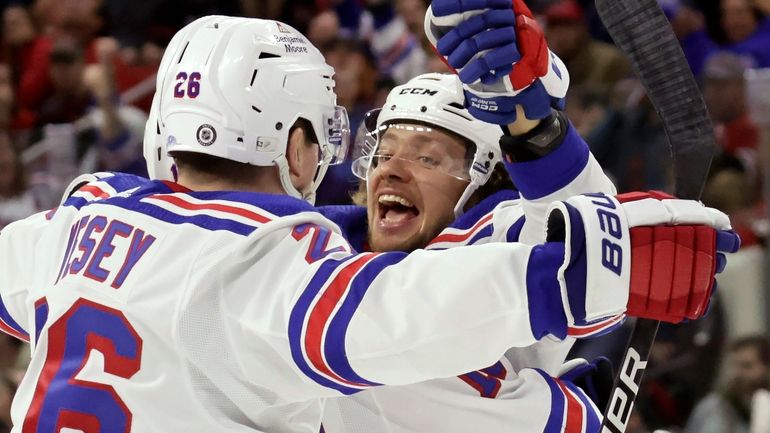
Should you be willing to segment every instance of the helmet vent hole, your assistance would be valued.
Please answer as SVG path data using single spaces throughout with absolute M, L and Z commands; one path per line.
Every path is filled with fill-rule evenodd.
M 183 49 L 177 62 L 177 64 L 181 63 L 182 60 L 189 45 L 189 41 L 188 41 Z
M 422 106 L 420 109 L 420 111 L 424 113 L 425 112 L 427 111 L 427 107 L 426 106 Z
M 258 69 L 254 69 L 253 72 L 250 83 L 250 86 L 253 86 L 258 72 Z
M 456 102 L 453 102 L 448 105 L 450 106 L 458 109 L 462 109 L 461 110 L 465 108 L 464 106 Z
M 281 56 L 276 54 L 265 52 L 261 52 L 258 58 L 261 59 L 274 58 L 278 58 Z
M 157 161 L 161 161 L 162 157 L 161 151 L 162 151 L 161 147 L 158 147 L 157 150 Z
M 251 107 L 255 112 L 260 113 L 263 111 L 261 110 L 255 106 L 252 105 Z
M 245 142 L 244 141 L 243 137 L 237 137 L 236 141 L 241 143 Z
M 446 108 L 443 108 L 444 111 L 457 115 L 457 116 L 469 121 L 471 121 L 474 119 L 468 116 L 463 113 L 454 111 L 455 110 L 450 110 Z

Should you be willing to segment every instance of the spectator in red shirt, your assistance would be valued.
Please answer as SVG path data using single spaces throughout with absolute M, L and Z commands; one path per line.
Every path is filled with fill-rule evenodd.
M 27 129 L 34 125 L 36 112 L 42 102 L 52 89 L 48 74 L 50 64 L 49 55 L 52 44 L 52 39 L 41 36 L 35 27 L 29 10 L 25 6 L 17 5 L 6 8 L 3 13 L 3 57 L 10 66 L 15 96 L 16 109 L 11 127 L 15 129 Z
M 73 123 L 84 115 L 91 102 L 91 96 L 83 81 L 85 62 L 82 49 L 76 40 L 69 38 L 60 38 L 55 44 L 49 54 L 51 65 L 49 69 L 50 79 L 53 85 L 53 90 L 43 102 L 40 107 L 36 124 L 41 127 L 46 124 L 57 123 Z

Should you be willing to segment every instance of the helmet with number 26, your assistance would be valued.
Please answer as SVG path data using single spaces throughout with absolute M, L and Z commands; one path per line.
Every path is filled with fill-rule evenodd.
M 282 186 L 289 195 L 313 201 L 315 190 L 325 174 L 328 165 L 339 163 L 346 154 L 349 141 L 349 125 L 346 110 L 336 104 L 333 76 L 334 72 L 317 49 L 302 35 L 288 25 L 270 20 L 216 16 L 208 16 L 196 20 L 177 33 L 168 46 L 160 65 L 150 117 L 145 130 L 144 152 L 151 178 L 173 180 L 176 175 L 168 152 L 179 151 L 201 153 L 257 166 L 278 165 Z M 292 185 L 285 153 L 290 129 L 300 118 L 308 121 L 320 150 L 320 163 L 309 191 L 299 191 Z

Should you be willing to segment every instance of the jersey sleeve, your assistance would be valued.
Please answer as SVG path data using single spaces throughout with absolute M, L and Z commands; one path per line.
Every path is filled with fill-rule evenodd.
M 28 292 L 32 289 L 32 277 L 37 270 L 33 268 L 34 258 L 44 229 L 62 208 L 69 207 L 78 208 L 90 202 L 126 193 L 143 185 L 147 180 L 137 176 L 119 173 L 100 172 L 78 176 L 66 189 L 59 207 L 33 215 L 25 219 L 10 224 L 0 232 L 0 249 L 3 253 L 0 262 L 0 330 L 25 341 L 29 341 L 32 323 L 26 305 Z
M 590 151 L 586 143 L 570 122 L 563 142 L 559 147 L 544 157 L 531 161 L 505 164 L 508 172 L 521 195 L 520 203 L 503 204 L 496 209 L 494 241 L 519 241 L 531 244 L 542 242 L 544 238 L 544 227 L 546 211 L 550 202 L 567 199 L 572 196 L 592 192 L 602 192 L 614 195 L 616 190 L 610 179 L 606 175 Z M 516 209 L 512 204 L 520 204 L 521 210 Z
M 563 246 L 555 245 L 556 249 L 501 243 L 439 251 L 420 250 L 409 254 L 399 252 L 352 254 L 349 246 L 330 223 L 305 223 L 258 237 L 244 252 L 244 257 L 260 257 L 253 265 L 246 266 L 245 259 L 239 259 L 240 266 L 224 273 L 220 279 L 228 284 L 225 301 L 232 342 L 246 342 L 235 351 L 244 372 L 255 381 L 264 380 L 264 372 L 246 366 L 266 350 L 264 342 L 266 332 L 274 336 L 269 343 L 269 350 L 291 365 L 294 372 L 316 395 L 329 395 L 329 390 L 348 395 L 379 384 L 399 385 L 461 374 L 493 364 L 511 347 L 531 345 L 552 329 L 566 328 L 557 289 L 542 286 L 541 281 L 555 281 L 555 273 L 563 258 Z
M 445 433 L 525 431 L 551 433 L 598 433 L 601 414 L 585 392 L 570 382 L 555 378 L 539 369 L 526 368 L 514 373 L 510 373 L 503 379 L 481 372 L 472 372 L 456 378 L 446 378 L 403 387 L 373 389 L 345 398 L 327 399 L 323 419 L 324 430 L 328 433 L 356 433 L 388 430 L 386 426 L 400 426 L 399 433 L 437 431 Z
M 120 194 L 126 194 L 146 184 L 149 180 L 138 176 L 129 174 L 113 172 L 98 172 L 94 173 L 83 174 L 75 178 L 65 189 L 60 203 L 63 207 L 64 205 L 81 206 L 88 202 L 116 196 Z
M 503 393 L 497 398 L 510 399 L 510 410 L 520 416 L 519 422 L 529 425 L 533 424 L 543 426 L 535 431 L 541 431 L 545 433 L 594 433 L 600 431 L 601 421 L 601 414 L 592 400 L 587 396 L 585 392 L 573 383 L 550 376 L 540 369 L 527 368 L 518 372 L 520 382 L 510 394 Z
M 29 342 L 32 329 L 30 317 L 26 305 L 28 294 L 31 289 L 33 275 L 35 271 L 32 259 L 44 226 L 48 223 L 47 213 L 39 213 L 22 220 L 17 221 L 7 226 L 0 231 L 0 286 L 0 330 L 23 341 Z

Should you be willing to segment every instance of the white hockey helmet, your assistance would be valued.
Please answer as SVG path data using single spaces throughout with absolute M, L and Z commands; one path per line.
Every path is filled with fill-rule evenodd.
M 160 180 L 177 181 L 177 174 L 173 159 L 168 155 L 161 131 L 158 115 L 158 110 L 159 98 L 154 98 L 151 107 L 145 127 L 143 143 L 143 152 L 147 167 L 149 178 L 155 180 Z
M 207 16 L 192 22 L 177 33 L 167 48 L 160 65 L 150 121 L 146 129 L 144 149 L 151 178 L 172 179 L 172 162 L 164 155 L 173 151 L 196 152 L 258 166 L 278 166 L 283 187 L 288 194 L 311 202 L 329 164 L 340 163 L 346 154 L 349 141 L 349 125 L 346 110 L 336 105 L 333 76 L 334 72 L 317 49 L 301 34 L 286 24 L 270 20 L 216 16 Z M 313 183 L 308 191 L 297 191 L 291 183 L 285 154 L 290 129 L 299 118 L 309 121 L 320 148 L 320 163 Z
M 472 142 L 475 147 L 472 158 L 467 165 L 467 173 L 463 173 L 462 178 L 470 182 L 456 204 L 454 210 L 456 216 L 462 215 L 465 205 L 473 193 L 482 185 L 488 181 L 495 166 L 501 159 L 499 141 L 503 131 L 499 126 L 483 122 L 474 118 L 464 107 L 465 100 L 461 80 L 454 74 L 429 73 L 418 76 L 391 90 L 383 107 L 368 113 L 356 137 L 355 159 L 352 168 L 355 175 L 360 178 L 366 180 L 371 171 L 379 140 L 387 129 L 393 125 L 415 121 L 436 126 L 456 134 Z
M 173 58 L 173 55 L 164 55 L 177 51 L 181 41 L 185 41 L 185 36 L 191 27 L 187 26 L 177 32 L 166 47 L 156 78 L 156 91 L 154 95 L 145 128 L 143 143 L 143 154 L 147 167 L 149 178 L 155 180 L 165 180 L 176 181 L 176 174 L 173 160 L 168 154 L 166 149 L 164 135 L 161 129 L 161 120 L 158 115 L 159 106 L 162 92 L 158 91 L 163 87 L 163 76 L 160 71 L 167 71 Z M 216 16 L 210 16 L 199 19 L 212 21 L 220 18 Z

